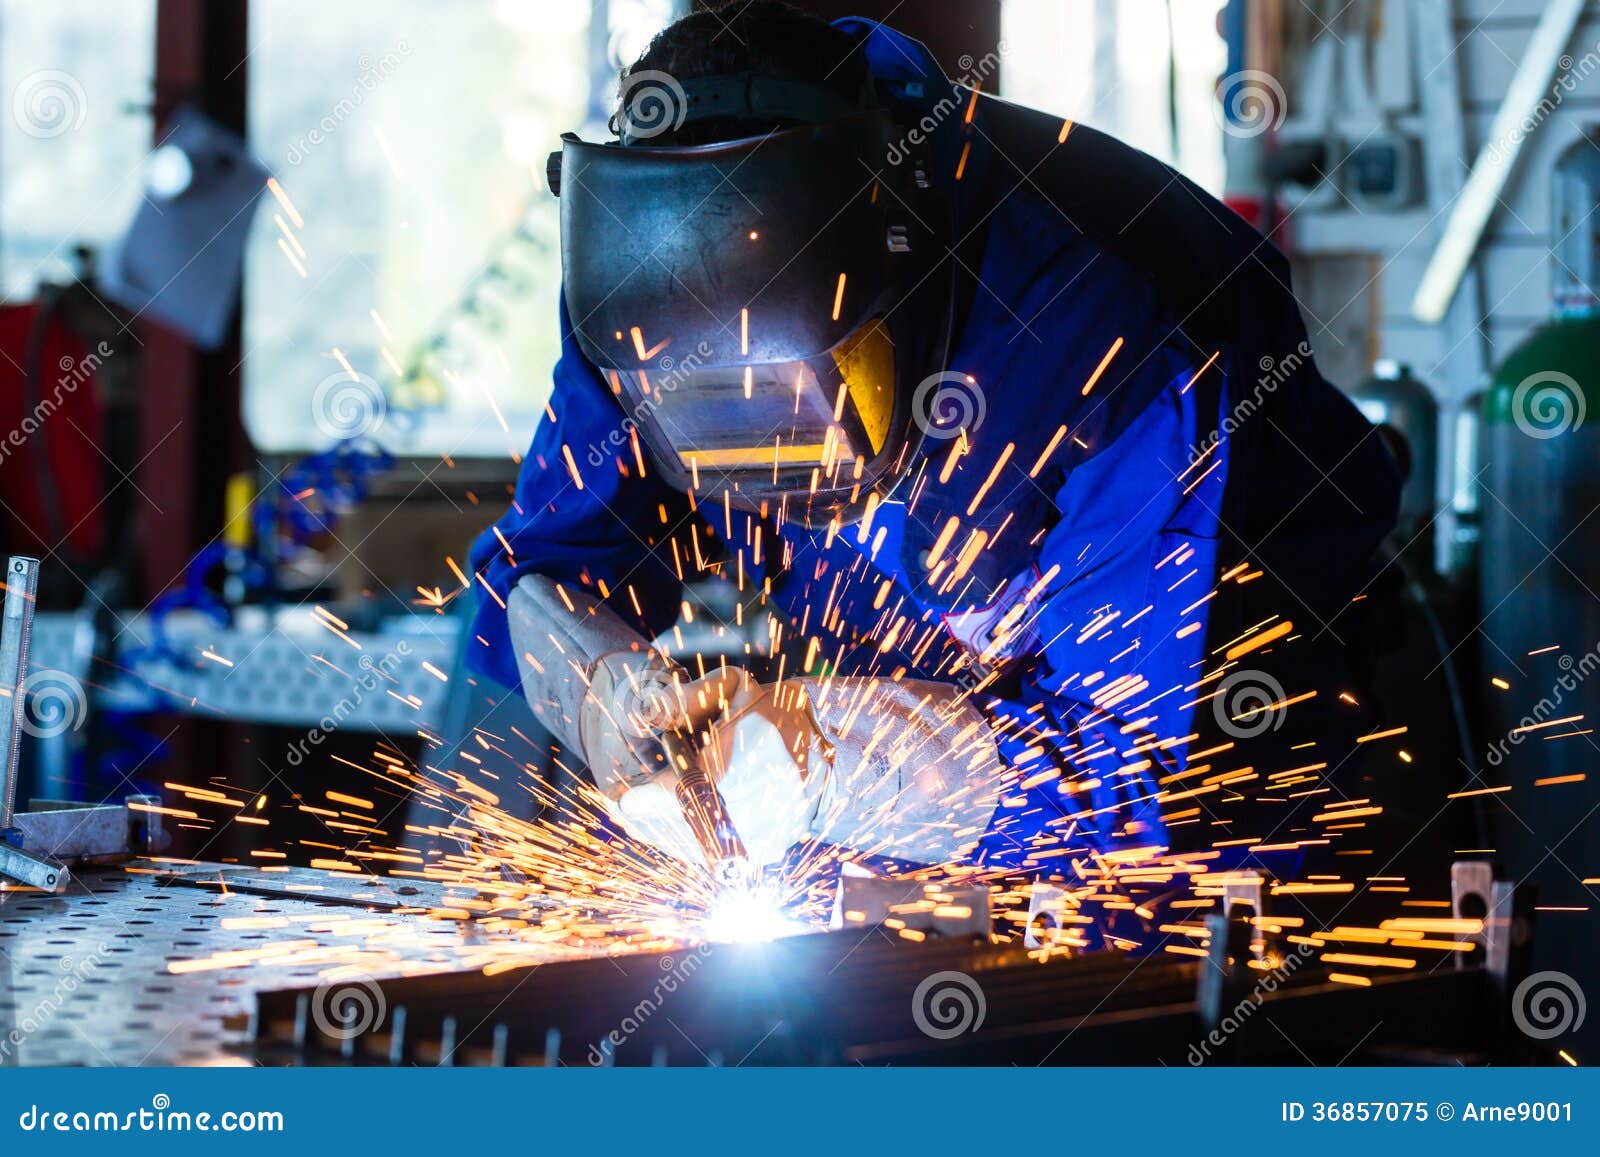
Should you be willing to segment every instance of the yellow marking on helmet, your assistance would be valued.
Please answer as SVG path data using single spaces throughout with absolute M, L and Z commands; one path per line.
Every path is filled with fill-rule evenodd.
M 693 461 L 705 466 L 725 468 L 747 466 L 763 466 L 777 462 L 788 464 L 806 463 L 814 464 L 820 461 L 829 448 L 826 443 L 702 449 L 682 452 L 679 456 L 687 462 Z M 846 460 L 855 456 L 843 445 L 841 452 Z
M 882 319 L 875 319 L 859 329 L 833 350 L 832 356 L 874 455 L 883 449 L 893 416 L 894 402 L 894 347 Z

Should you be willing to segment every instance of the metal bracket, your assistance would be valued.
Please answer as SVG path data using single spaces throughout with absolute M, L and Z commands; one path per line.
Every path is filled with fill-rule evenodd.
M 1457 920 L 1478 920 L 1482 922 L 1481 930 L 1475 933 L 1458 933 L 1456 939 L 1478 945 L 1483 953 L 1483 965 L 1498 988 L 1505 992 L 1526 972 L 1533 932 L 1535 894 L 1533 888 L 1495 879 L 1492 861 L 1456 861 L 1451 868 L 1452 917 Z M 1457 953 L 1457 967 L 1464 967 L 1466 953 Z
M 1036 881 L 1030 885 L 1029 908 L 1023 934 L 1023 945 L 1030 950 L 1045 949 L 1052 955 L 1075 956 L 1090 946 L 1089 931 L 1095 924 L 1095 919 L 1082 913 L 1079 895 L 1065 888 Z
M 1266 960 L 1266 932 L 1261 919 L 1265 914 L 1266 876 L 1261 872 L 1241 871 L 1226 874 L 1220 882 L 1220 911 L 1205 917 L 1209 934 L 1208 949 L 1198 977 L 1196 1003 L 1201 1025 L 1208 1031 L 1218 1026 L 1223 1018 L 1248 992 L 1252 975 L 1246 959 Z
M 161 822 L 158 796 L 128 795 L 122 803 L 93 805 L 66 801 L 31 800 L 27 811 L 15 811 L 18 766 L 25 715 L 30 644 L 37 592 L 39 560 L 13 555 L 6 563 L 3 612 L 0 633 L 0 690 L 10 694 L 9 720 L 0 721 L 0 878 L 54 893 L 64 892 L 72 877 L 65 863 L 125 859 L 163 849 L 168 841 Z
M 15 814 L 16 832 L 21 836 L 18 846 L 37 855 L 44 855 L 63 863 L 119 861 L 164 850 L 170 840 L 162 825 L 158 796 L 130 795 L 118 803 L 88 804 L 55 800 L 30 800 L 28 809 Z
M 11 881 L 56 894 L 63 892 L 70 881 L 70 873 L 65 866 L 48 857 L 38 856 L 0 840 L 0 881 Z
M 1201 965 L 1197 985 L 1196 1005 L 1202 1028 L 1208 1032 L 1219 1025 L 1227 1011 L 1235 1008 L 1248 991 L 1249 970 L 1244 960 L 1251 954 L 1256 931 L 1254 923 L 1255 912 L 1245 900 L 1225 901 L 1223 912 L 1207 915 L 1206 924 L 1210 935 L 1207 956 Z
M 1230 921 L 1235 919 L 1233 909 L 1240 908 L 1239 918 L 1251 931 L 1246 947 L 1257 960 L 1265 960 L 1267 948 L 1266 932 L 1263 919 L 1266 915 L 1267 878 L 1264 873 L 1253 871 L 1229 872 L 1222 882 L 1222 915 Z
M 1513 992 L 1530 971 L 1537 891 L 1533 887 L 1495 879 L 1494 863 L 1487 861 L 1458 861 L 1451 868 L 1452 918 L 1457 921 L 1477 921 L 1480 925 L 1478 932 L 1458 932 L 1455 939 L 1477 945 L 1482 953 L 1482 964 L 1495 993 L 1494 1005 L 1500 1050 L 1513 1055 L 1528 1042 L 1511 1032 Z M 1458 968 L 1467 967 L 1464 952 L 1456 954 Z
M 71 875 L 59 861 L 24 849 L 28 834 L 16 823 L 15 804 L 21 736 L 25 712 L 28 648 L 36 601 L 39 560 L 24 556 L 11 556 L 6 564 L 3 618 L 0 622 L 0 677 L 10 698 L 9 717 L 0 727 L 0 879 L 6 879 L 54 893 L 64 892 Z
M 1064 928 L 1073 912 L 1067 891 L 1057 886 L 1035 882 L 1032 886 L 1026 926 L 1024 932 L 1024 946 L 1030 949 L 1072 947 Z

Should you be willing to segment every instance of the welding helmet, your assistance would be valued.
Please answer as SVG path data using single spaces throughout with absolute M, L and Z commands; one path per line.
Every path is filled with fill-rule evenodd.
M 870 493 L 883 493 L 901 475 L 918 436 L 911 403 L 917 384 L 944 368 L 953 304 L 948 209 L 926 179 L 926 161 L 906 150 L 891 113 L 866 94 L 856 103 L 823 86 L 744 73 L 686 82 L 669 94 L 679 113 L 674 128 L 695 119 L 760 120 L 785 126 L 765 133 L 712 143 L 655 145 L 624 116 L 620 140 L 594 144 L 567 133 L 550 166 L 551 185 L 560 198 L 563 289 L 576 340 L 633 420 L 656 469 L 670 483 L 706 498 L 815 525 L 858 518 Z

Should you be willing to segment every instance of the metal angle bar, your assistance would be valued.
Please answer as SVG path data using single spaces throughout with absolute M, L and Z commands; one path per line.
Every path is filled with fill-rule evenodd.
M 14 809 L 21 730 L 24 716 L 25 683 L 28 671 L 28 647 L 36 600 L 39 560 L 24 556 L 11 556 L 6 567 L 3 622 L 0 626 L 0 679 L 11 695 L 9 723 L 0 727 L 0 775 L 0 838 L 13 827 Z
M 71 878 L 70 873 L 65 866 L 49 858 L 34 855 L 0 840 L 0 879 L 10 880 L 48 892 L 58 894 L 65 890 Z

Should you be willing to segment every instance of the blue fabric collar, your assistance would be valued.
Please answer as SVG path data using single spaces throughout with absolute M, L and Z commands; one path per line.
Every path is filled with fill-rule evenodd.
M 943 71 L 923 44 L 878 22 L 860 17 L 847 17 L 834 22 L 833 26 L 861 40 L 873 77 L 882 85 L 887 85 L 894 99 L 912 101 L 926 100 L 929 90 L 949 83 Z

